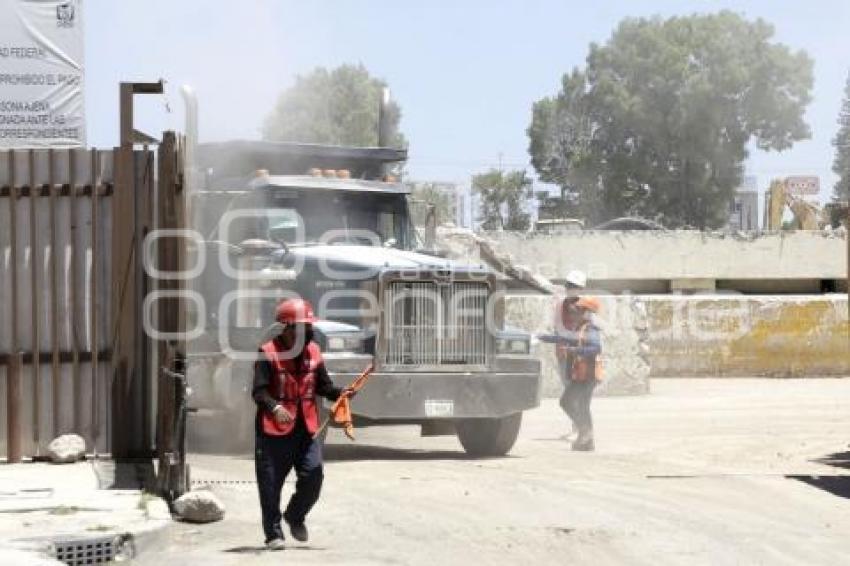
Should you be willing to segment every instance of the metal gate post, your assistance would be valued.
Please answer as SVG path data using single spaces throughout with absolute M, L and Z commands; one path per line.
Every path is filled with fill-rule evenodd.
M 21 385 L 21 376 L 22 356 L 20 352 L 13 352 L 8 356 L 7 371 L 7 387 L 6 391 L 7 403 L 7 463 L 16 463 L 22 460 L 22 436 L 20 408 L 22 404 Z
M 149 432 L 151 424 L 145 410 L 153 376 L 148 375 L 147 340 L 142 324 L 142 306 L 145 281 L 141 251 L 146 230 L 150 227 L 150 211 L 149 204 L 154 194 L 142 194 L 152 186 L 153 170 L 145 170 L 153 158 L 146 152 L 142 153 L 143 163 L 140 171 L 138 160 L 139 152 L 134 151 L 134 144 L 147 144 L 158 141 L 133 128 L 133 98 L 135 94 L 157 94 L 163 92 L 163 82 L 154 83 L 120 83 L 120 96 L 121 146 L 115 150 L 115 190 L 113 194 L 113 305 L 112 338 L 113 396 L 112 417 L 113 429 L 112 454 L 114 458 L 150 457 L 151 451 Z

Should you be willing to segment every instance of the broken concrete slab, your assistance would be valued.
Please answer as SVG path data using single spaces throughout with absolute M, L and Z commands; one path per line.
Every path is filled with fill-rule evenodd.
M 205 523 L 218 521 L 224 518 L 225 512 L 225 505 L 211 491 L 205 490 L 197 490 L 183 495 L 174 502 L 174 508 L 177 515 L 184 521 L 196 523 Z
M 450 227 L 440 227 L 437 232 L 438 244 L 442 251 L 452 258 L 473 263 L 482 262 L 509 276 L 518 278 L 532 288 L 547 294 L 543 295 L 519 295 L 506 297 L 505 310 L 505 324 L 534 334 L 552 332 L 555 310 L 562 288 L 554 284 L 540 271 L 519 264 L 511 254 L 496 251 L 497 246 L 495 241 L 469 230 Z M 643 394 L 649 392 L 650 352 L 647 313 L 644 301 L 639 297 L 627 295 L 619 296 L 599 296 L 604 310 L 597 319 L 603 333 L 603 358 L 606 378 L 598 389 L 599 393 L 616 395 Z M 563 387 L 553 348 L 545 344 L 532 343 L 532 352 L 541 362 L 543 377 L 543 396 L 559 396 Z M 521 255 L 527 260 L 529 256 Z

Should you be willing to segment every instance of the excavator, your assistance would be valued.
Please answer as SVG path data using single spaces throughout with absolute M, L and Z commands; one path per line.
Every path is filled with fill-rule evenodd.
M 783 228 L 783 217 L 786 207 L 791 210 L 793 217 L 793 228 L 803 230 L 820 230 L 831 224 L 827 211 L 801 198 L 790 193 L 784 180 L 774 178 L 766 194 L 765 219 L 765 228 L 769 230 L 779 230 Z

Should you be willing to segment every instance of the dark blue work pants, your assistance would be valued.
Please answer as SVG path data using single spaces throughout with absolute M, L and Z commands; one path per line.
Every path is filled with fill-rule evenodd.
M 282 489 L 285 479 L 294 466 L 297 476 L 294 493 L 290 499 L 284 514 L 289 523 L 302 523 L 310 510 L 318 499 L 323 481 L 322 447 L 320 439 L 313 439 L 307 431 L 300 415 L 297 425 L 289 436 L 271 436 L 258 431 L 256 436 L 255 455 L 255 468 L 261 506 L 263 529 L 267 542 L 275 538 L 282 538 L 280 502 Z

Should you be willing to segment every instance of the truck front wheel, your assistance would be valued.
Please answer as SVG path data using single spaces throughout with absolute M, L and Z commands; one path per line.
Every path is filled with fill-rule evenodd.
M 513 446 L 518 436 L 523 413 L 519 412 L 500 418 L 483 418 L 463 419 L 456 422 L 456 428 L 459 441 L 468 455 L 476 457 L 485 457 L 502 456 L 508 453 Z

